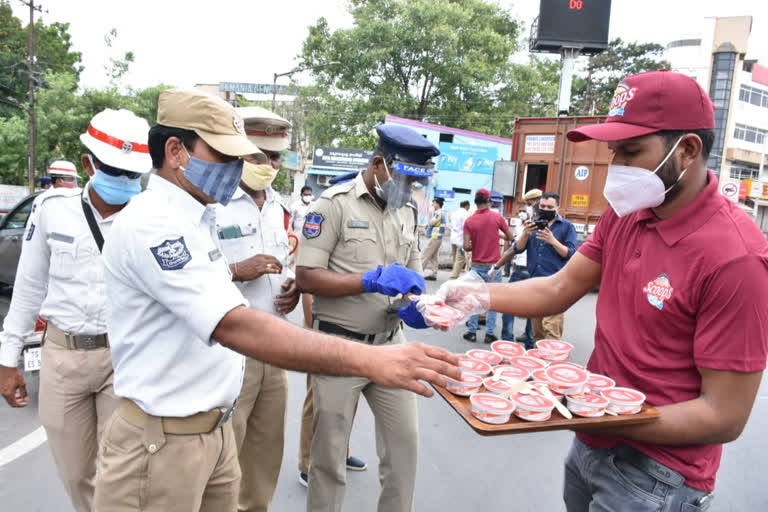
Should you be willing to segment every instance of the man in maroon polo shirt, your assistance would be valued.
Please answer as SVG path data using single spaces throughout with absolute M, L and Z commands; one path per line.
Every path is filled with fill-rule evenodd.
M 575 142 L 593 139 L 607 142 L 613 154 L 604 193 L 611 205 L 586 243 L 561 271 L 551 276 L 475 291 L 478 301 L 497 311 L 527 317 L 563 311 L 599 284 L 595 345 L 588 370 L 615 378 L 617 385 L 641 390 L 662 413 L 657 422 L 577 435 L 566 461 L 564 498 L 568 512 L 591 510 L 707 510 L 724 444 L 738 438 L 748 420 L 766 363 L 768 351 L 768 243 L 754 222 L 738 206 L 718 194 L 717 179 L 705 164 L 714 139 L 714 108 L 708 96 L 692 78 L 663 70 L 631 76 L 618 84 L 606 123 L 569 131 L 568 138 Z M 441 291 L 449 304 L 469 290 L 452 280 Z
M 477 273 L 486 282 L 502 282 L 500 273 L 489 280 L 488 273 L 500 257 L 499 231 L 502 231 L 510 242 L 514 239 L 509 226 L 500 214 L 490 209 L 490 192 L 486 189 L 478 189 L 475 194 L 476 212 L 467 219 L 464 224 L 464 250 L 472 253 L 471 270 Z M 486 317 L 486 321 L 484 343 L 491 343 L 499 338 L 495 337 L 496 311 L 489 311 Z M 476 331 L 478 327 L 478 315 L 473 315 L 468 321 L 468 330 L 463 337 L 467 341 L 476 342 Z

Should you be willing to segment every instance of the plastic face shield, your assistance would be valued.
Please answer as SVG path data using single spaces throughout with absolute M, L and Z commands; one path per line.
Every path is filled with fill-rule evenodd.
M 387 207 L 391 209 L 397 209 L 407 204 L 411 199 L 415 188 L 422 188 L 426 190 L 431 190 L 433 175 L 433 164 L 426 164 L 418 165 L 398 160 L 396 160 L 391 163 L 389 185 L 386 183 L 381 186 L 386 192 L 386 199 Z

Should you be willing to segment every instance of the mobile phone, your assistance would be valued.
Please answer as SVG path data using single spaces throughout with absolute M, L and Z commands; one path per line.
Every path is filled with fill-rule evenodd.
M 540 230 L 547 228 L 549 222 L 550 221 L 541 219 L 538 219 L 533 221 L 537 229 Z

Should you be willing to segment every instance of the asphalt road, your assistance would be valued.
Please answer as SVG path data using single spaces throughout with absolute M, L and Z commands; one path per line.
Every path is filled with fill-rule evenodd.
M 555 432 L 484 438 L 472 431 L 440 397 L 419 398 L 420 418 L 420 447 L 417 483 L 416 511 L 436 511 L 483 510 L 487 512 L 516 511 L 564 511 L 561 497 L 563 460 L 573 436 L 571 432 Z M 38 429 L 37 403 L 35 398 L 27 409 L 13 411 L 3 403 L 0 408 L 0 511 L 70 512 L 72 508 L 57 478 L 47 444 L 43 444 L 3 465 L 3 449 Z M 765 379 L 748 424 L 740 439 L 726 446 L 711 512 L 768 511 L 768 488 L 765 477 L 768 467 L 763 437 L 768 430 L 768 389 Z M 344 511 L 376 511 L 378 481 L 372 413 L 363 400 L 360 406 L 351 439 L 352 452 L 370 463 L 367 472 L 349 472 Z M 291 373 L 284 462 L 271 511 L 304 511 L 306 490 L 297 483 L 297 457 L 300 414 L 304 393 L 304 374 Z M 589 294 L 566 313 L 564 338 L 577 346 L 573 360 L 584 363 L 593 347 L 595 294 Z M 430 331 L 409 331 L 408 338 L 446 347 L 455 351 L 464 351 L 473 345 L 461 339 L 462 329 L 445 333 Z M 6 313 L 9 298 L 0 295 L 0 313 Z M 32 393 L 37 393 L 37 382 L 29 382 Z M 300 317 L 295 312 L 290 318 L 298 323 Z M 439 282 L 428 282 L 430 289 L 436 288 Z M 440 272 L 441 281 L 447 277 L 447 272 Z M 515 331 L 519 334 L 523 326 L 518 324 Z

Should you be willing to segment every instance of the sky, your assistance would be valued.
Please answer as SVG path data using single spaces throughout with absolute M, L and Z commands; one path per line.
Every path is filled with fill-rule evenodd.
M 74 49 L 82 53 L 82 64 L 86 67 L 81 76 L 81 86 L 88 88 L 103 88 L 108 82 L 104 68 L 111 58 L 120 58 L 127 49 L 135 53 L 135 61 L 123 81 L 126 86 L 144 88 L 163 83 L 181 87 L 190 87 L 198 83 L 239 82 L 272 83 L 274 73 L 283 73 L 295 68 L 308 29 L 323 15 L 333 29 L 348 27 L 353 23 L 344 0 L 238 0 L 133 0 L 129 2 L 113 0 L 35 0 L 45 11 L 40 15 L 46 23 L 57 21 L 69 23 Z M 706 16 L 731 16 L 750 15 L 754 17 L 749 55 L 768 64 L 768 1 L 759 0 L 612 0 L 610 36 L 630 41 L 665 43 L 691 35 L 692 27 Z M 523 33 L 527 35 L 531 22 L 538 13 L 539 0 L 497 0 L 499 4 L 507 8 L 524 24 Z M 18 0 L 9 0 L 16 15 L 26 21 L 30 11 Z M 117 37 L 111 49 L 104 44 L 104 36 L 113 28 L 117 29 Z M 298 83 L 306 83 L 310 77 L 296 74 Z M 278 83 L 288 83 L 288 78 L 278 78 Z

